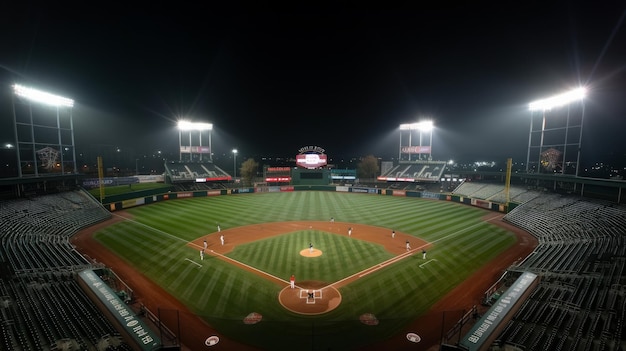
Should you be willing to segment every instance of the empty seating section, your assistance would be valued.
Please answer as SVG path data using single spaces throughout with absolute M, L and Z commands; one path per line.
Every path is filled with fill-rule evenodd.
M 84 191 L 71 191 L 63 193 L 38 197 L 26 200 L 14 200 L 2 202 L 0 208 L 0 216 L 4 222 L 0 229 L 0 237 L 3 243 L 0 256 L 11 263 L 12 268 L 17 274 L 23 271 L 65 269 L 73 267 L 77 270 L 90 263 L 75 252 L 69 242 L 70 236 L 81 229 L 106 219 L 110 217 L 110 213 Z
M 69 240 L 78 230 L 107 219 L 112 215 L 84 191 L 77 190 L 27 199 L 0 202 L 0 218 L 3 224 L 0 228 L 0 260 L 10 267 L 9 272 L 0 277 L 0 318 L 1 350 L 44 350 L 73 349 L 90 350 L 103 349 L 102 345 L 112 345 L 106 350 L 131 350 L 130 345 L 124 343 L 116 330 L 84 293 L 74 278 L 74 272 L 94 266 L 74 249 Z
M 200 178 L 215 178 L 228 177 L 228 174 L 222 169 L 210 162 L 200 163 L 188 162 L 184 163 L 180 162 L 172 162 L 165 165 L 165 172 L 173 182 L 182 181 L 188 181 Z
M 525 349 L 560 350 L 621 350 L 626 348 L 624 337 L 626 310 L 626 278 L 625 274 L 626 254 L 626 207 L 611 203 L 583 199 L 575 197 L 544 193 L 531 198 L 505 215 L 504 220 L 524 229 L 538 238 L 539 244 L 533 253 L 511 270 L 530 271 L 541 276 L 540 283 L 499 335 L 494 349 L 520 346 Z M 479 186 L 473 185 L 467 190 L 473 193 L 480 191 Z
M 179 183 L 173 184 L 174 188 L 174 191 L 179 192 L 195 191 L 212 190 L 216 190 L 227 189 L 222 183 L 210 182 L 203 183 L 199 182 L 181 182 Z
M 463 195 L 468 197 L 486 200 L 495 195 L 503 191 L 503 186 L 494 184 L 484 183 L 462 182 L 454 191 L 455 194 Z M 506 201 L 502 201 L 503 204 Z
M 453 192 L 453 194 L 461 195 L 474 198 L 492 201 L 498 203 L 507 203 L 506 194 L 504 185 L 500 183 L 491 183 L 473 182 L 463 181 Z M 517 185 L 512 185 L 509 189 L 509 202 L 524 203 L 543 195 L 542 192 Z
M 396 178 L 420 180 L 439 181 L 441 178 L 445 169 L 445 162 L 429 161 L 431 162 L 426 162 L 406 164 L 398 164 L 380 176 L 387 178 Z

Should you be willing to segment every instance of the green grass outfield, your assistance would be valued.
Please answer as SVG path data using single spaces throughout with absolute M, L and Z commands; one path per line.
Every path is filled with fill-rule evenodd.
M 264 349 L 353 349 L 394 335 L 471 274 L 514 243 L 514 234 L 482 220 L 486 210 L 455 203 L 417 198 L 315 191 L 253 194 L 195 198 L 167 201 L 129 209 L 134 218 L 103 229 L 96 234 L 96 239 L 114 251 L 183 302 L 193 311 L 204 318 L 223 335 Z M 428 252 L 428 259 L 435 259 L 425 266 L 420 253 L 376 271 L 339 290 L 343 300 L 339 307 L 323 315 L 305 316 L 293 313 L 280 306 L 277 295 L 286 284 L 278 284 L 210 256 L 206 257 L 201 267 L 186 260 L 198 261 L 198 251 L 185 244 L 205 234 L 217 235 L 216 223 L 224 229 L 259 223 L 302 220 L 325 221 L 332 217 L 341 222 L 351 222 L 389 228 L 412 235 L 434 244 Z M 296 266 L 298 280 L 320 280 L 331 283 L 393 257 L 379 245 L 334 234 L 316 231 L 319 242 L 326 242 L 323 256 L 309 260 L 292 253 L 300 251 L 311 233 L 306 230 L 292 232 L 237 247 L 226 256 L 287 280 Z M 376 326 L 360 324 L 359 315 L 372 312 L 381 322 Z M 246 326 L 242 319 L 253 311 L 264 316 L 261 323 Z

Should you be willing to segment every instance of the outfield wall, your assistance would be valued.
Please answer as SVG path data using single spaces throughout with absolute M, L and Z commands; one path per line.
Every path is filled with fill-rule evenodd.
M 426 191 L 412 191 L 393 189 L 387 189 L 353 186 L 319 185 L 285 185 L 281 186 L 246 187 L 227 189 L 178 192 L 174 192 L 168 191 L 167 193 L 153 194 L 132 198 L 121 196 L 108 203 L 102 204 L 110 211 L 121 210 L 138 206 L 162 201 L 189 198 L 229 195 L 260 193 L 277 192 L 310 191 L 323 191 L 357 193 L 388 196 L 413 197 L 455 202 L 478 207 L 498 212 L 507 213 L 507 205 L 480 199 L 476 199 L 468 197 L 443 193 L 434 193 Z

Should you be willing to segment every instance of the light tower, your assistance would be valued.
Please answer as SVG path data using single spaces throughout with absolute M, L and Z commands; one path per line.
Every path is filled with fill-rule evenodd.
M 434 127 L 432 120 L 426 120 L 415 123 L 405 124 L 401 124 L 399 128 L 400 132 L 399 161 L 402 161 L 403 154 L 407 156 L 407 160 L 412 162 L 412 155 L 417 155 L 417 159 L 420 160 L 423 154 L 428 154 L 428 159 L 432 160 L 432 135 Z M 413 145 L 412 137 L 414 133 L 417 133 L 419 137 L 419 145 Z M 407 145 L 403 145 L 402 134 L 408 134 L 408 141 Z M 428 134 L 428 145 L 423 145 L 423 134 Z
M 13 85 L 14 95 L 18 98 L 13 100 L 13 107 L 15 143 L 17 155 L 17 165 L 18 177 L 22 177 L 25 171 L 29 176 L 39 176 L 41 172 L 48 174 L 53 173 L 65 174 L 70 173 L 77 174 L 72 114 L 72 108 L 74 104 L 74 100 L 17 84 Z M 50 114 L 55 114 L 52 119 Z
M 210 123 L 196 123 L 184 120 L 180 120 L 177 126 L 179 130 L 179 160 L 183 161 L 183 154 L 189 154 L 189 161 L 193 161 L 193 155 L 198 154 L 199 161 L 202 162 L 204 154 L 209 154 L 209 159 L 212 163 L 211 132 L 214 126 Z M 182 136 L 182 132 L 187 132 L 189 137 L 189 141 L 188 145 L 183 145 Z M 202 144 L 202 135 L 206 130 L 208 133 L 208 145 L 206 146 Z M 198 136 L 198 145 L 192 145 L 194 144 L 192 136 L 196 132 Z
M 583 100 L 586 95 L 586 88 L 579 88 L 544 99 L 538 100 L 530 103 L 529 108 L 531 115 L 528 149 L 526 164 L 526 172 L 549 173 L 559 173 L 563 174 L 572 173 L 578 176 L 585 107 Z M 571 155 L 575 153 L 575 158 Z

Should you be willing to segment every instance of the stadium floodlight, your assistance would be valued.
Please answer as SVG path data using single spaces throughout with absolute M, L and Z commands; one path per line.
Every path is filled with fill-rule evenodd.
M 583 87 L 581 87 L 562 94 L 556 95 L 552 97 L 532 102 L 529 105 L 529 111 L 545 111 L 550 110 L 553 108 L 563 106 L 568 104 L 571 102 L 581 100 L 586 96 L 586 89 Z
M 189 153 L 189 159 L 192 160 L 194 151 L 195 149 L 198 154 L 201 161 L 203 157 L 203 153 L 208 153 L 211 161 L 212 161 L 211 132 L 213 128 L 213 124 L 209 123 L 196 122 L 192 122 L 185 120 L 178 120 L 177 127 L 179 131 L 179 145 L 180 153 L 179 157 L 182 162 L 182 153 Z M 189 133 L 189 145 L 184 147 L 182 144 L 181 133 L 184 131 Z M 202 135 L 204 131 L 209 131 L 208 135 L 209 139 L 208 144 L 208 148 L 204 147 L 202 141 Z M 199 146 L 192 146 L 192 132 L 198 132 Z
M 183 120 L 179 120 L 181 121 L 178 121 L 178 129 L 185 131 L 190 131 L 192 130 L 197 131 L 212 130 L 213 125 L 210 123 L 196 123 Z
M 417 123 L 419 131 L 430 132 L 433 128 L 433 122 L 429 120 L 425 121 L 419 122 Z
M 73 107 L 74 103 L 74 100 L 67 98 L 55 95 L 45 92 L 31 88 L 25 87 L 21 85 L 15 84 L 13 87 L 16 95 L 17 95 L 36 102 L 52 106 L 59 107 L 63 106 L 68 107 Z
M 72 165 L 73 173 L 77 173 L 72 114 L 72 108 L 74 104 L 74 100 L 18 84 L 12 86 L 15 96 L 19 97 L 18 102 L 23 103 L 27 101 L 29 105 L 31 102 L 52 107 L 56 109 L 56 116 L 50 114 L 50 118 L 56 118 L 56 127 L 50 123 L 34 123 L 31 112 L 27 110 L 16 110 L 14 104 L 13 115 L 13 121 L 15 137 L 15 144 L 17 151 L 18 175 L 21 179 L 23 165 L 34 164 L 33 171 L 34 176 L 39 176 L 39 169 L 45 169 L 49 174 L 58 170 L 62 175 Z M 55 129 L 58 135 L 57 142 L 53 144 L 51 139 L 42 136 L 38 131 L 44 129 L 48 130 Z M 24 137 L 26 133 L 18 133 L 18 128 L 21 130 L 30 129 L 30 137 Z M 50 149 L 54 150 L 57 154 L 37 155 Z M 30 114 L 29 118 L 17 118 L 18 113 Z M 70 150 L 72 160 L 66 159 L 66 152 Z M 40 144 L 50 144 L 45 148 L 38 150 Z M 69 132 L 69 138 L 62 138 L 67 132 Z M 40 165 L 37 160 L 42 161 Z M 49 113 L 45 111 L 44 115 Z
M 416 154 L 420 160 L 422 153 L 426 153 L 432 156 L 431 150 L 432 148 L 432 135 L 434 127 L 432 120 L 424 120 L 419 122 L 406 124 L 402 124 L 399 126 L 400 132 L 400 148 L 398 158 L 401 161 L 403 153 L 408 154 L 408 159 L 411 160 L 411 154 Z M 412 137 L 413 131 L 419 132 L 419 146 L 414 146 L 412 142 Z M 427 132 L 430 137 L 429 144 L 427 147 L 422 145 L 422 134 Z M 402 144 L 402 137 L 403 131 L 409 131 L 403 134 L 408 134 L 408 146 Z
M 526 160 L 526 172 L 531 172 L 531 151 L 537 151 L 536 171 L 541 172 L 542 157 L 546 161 L 550 157 L 549 164 L 543 168 L 547 171 L 564 173 L 575 163 L 575 175 L 578 176 L 582 138 L 584 114 L 585 109 L 583 101 L 587 93 L 586 88 L 580 87 L 564 93 L 529 103 L 529 110 L 531 115 L 527 159 Z M 552 108 L 567 106 L 566 115 L 564 119 L 552 119 Z M 568 156 L 573 151 L 577 153 L 576 161 L 572 161 Z M 570 104 L 580 102 L 580 108 L 570 108 Z M 551 150 L 560 154 L 549 155 L 545 153 Z M 552 124 L 546 127 L 547 119 L 551 119 Z M 573 133 L 578 134 L 578 140 L 573 140 Z M 535 127 L 536 122 L 540 122 L 540 128 Z M 559 120 L 563 123 L 554 122 Z M 537 111 L 537 118 L 534 117 Z M 560 113 L 555 110 L 555 114 Z
M 418 130 L 426 132 L 431 131 L 433 128 L 433 122 L 429 120 L 427 121 L 423 121 L 415 123 L 405 124 L 401 124 L 400 126 L 400 130 Z

